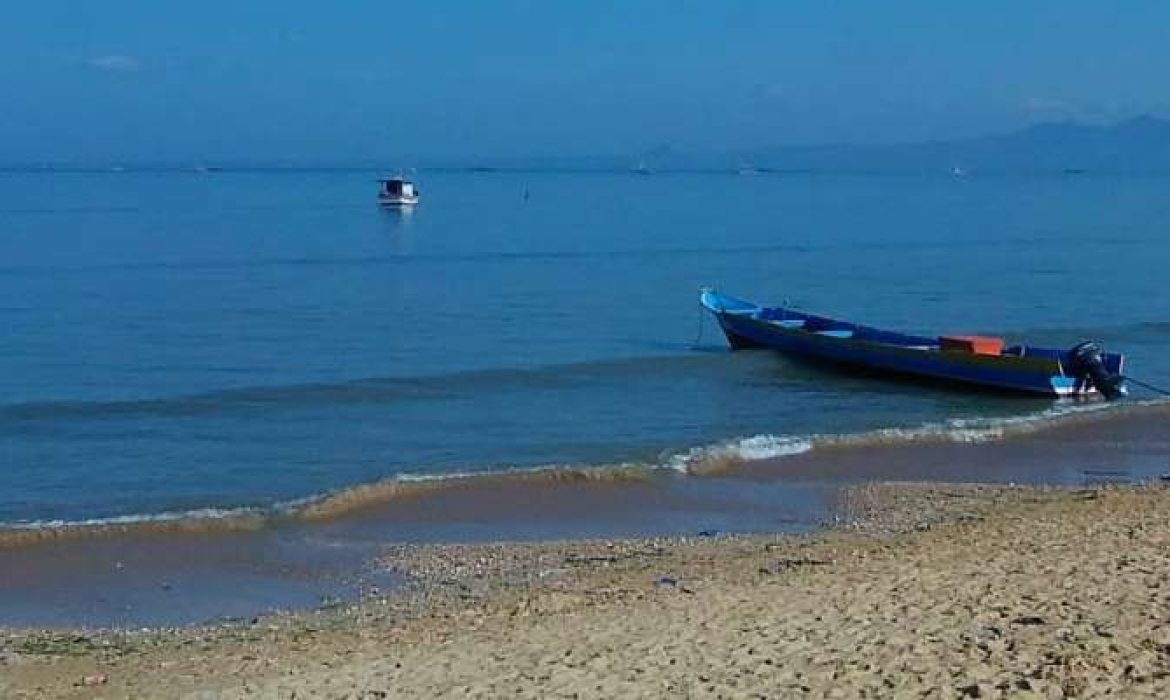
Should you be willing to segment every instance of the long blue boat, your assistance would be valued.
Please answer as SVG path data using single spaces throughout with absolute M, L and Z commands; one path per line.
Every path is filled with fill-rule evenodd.
M 764 307 L 704 288 L 699 302 L 717 318 L 731 348 L 768 348 L 800 358 L 877 371 L 893 376 L 926 378 L 1008 391 L 1063 397 L 1099 394 L 1111 400 L 1126 395 L 1122 354 L 1103 352 L 1098 344 L 1088 340 L 1066 350 L 1023 345 L 1004 346 L 999 338 L 965 335 L 929 337 L 892 332 L 782 307 Z

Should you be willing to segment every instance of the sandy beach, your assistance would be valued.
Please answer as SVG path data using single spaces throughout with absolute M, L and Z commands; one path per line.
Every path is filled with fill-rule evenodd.
M 1170 629 L 1167 625 L 1170 566 L 1170 491 L 1157 486 L 1071 490 L 1012 487 L 888 484 L 850 489 L 839 526 L 810 536 L 703 536 L 680 539 L 388 547 L 381 565 L 409 576 L 409 588 L 389 594 L 371 589 L 359 603 L 215 626 L 151 631 L 81 632 L 6 631 L 0 643 L 0 696 L 7 698 L 100 698 L 669 697 L 1165 697 L 1170 690 Z
M 1170 103 L 1159 66 L 1170 62 L 1170 2 L 941 4 L 806 2 L 424 3 L 144 3 L 41 0 L 6 4 L 0 150 L 0 700 L 832 698 L 1170 698 Z

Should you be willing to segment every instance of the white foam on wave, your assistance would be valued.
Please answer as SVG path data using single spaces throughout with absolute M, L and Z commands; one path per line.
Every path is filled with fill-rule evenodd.
M 694 448 L 665 457 L 663 467 L 682 473 L 693 474 L 730 467 L 738 463 L 793 456 L 824 448 L 859 448 L 933 441 L 942 441 L 973 444 L 1000 440 L 1016 435 L 1022 435 L 1056 425 L 1064 420 L 1115 410 L 1117 404 L 1073 402 L 1069 401 L 1038 412 L 1015 416 L 959 418 L 913 426 L 879 428 L 849 433 L 818 433 L 799 435 L 761 434 Z M 1130 407 L 1160 404 L 1142 402 Z
M 692 448 L 684 452 L 667 456 L 662 467 L 682 473 L 692 473 L 696 467 L 706 464 L 752 461 L 798 454 L 814 449 L 813 441 L 805 437 L 780 436 L 768 434 L 759 434 L 754 436 L 722 442 L 714 445 Z
M 218 508 L 211 507 L 182 511 L 166 511 L 157 513 L 131 514 L 72 520 L 58 519 L 19 521 L 0 523 L 0 528 L 9 531 L 63 530 L 80 529 L 96 529 L 129 526 L 191 522 L 206 522 L 223 521 L 240 518 L 261 517 L 267 514 L 265 510 L 253 507 L 231 508 Z
M 474 471 L 434 472 L 402 472 L 389 477 L 383 481 L 406 483 L 427 483 L 453 481 L 468 481 L 478 479 L 536 477 L 566 473 L 597 473 L 644 470 L 653 469 L 651 465 L 634 462 L 619 462 L 621 463 L 592 464 L 552 463 L 534 466 L 500 466 Z
M 388 478 L 391 480 L 406 483 L 421 483 L 463 480 L 476 477 L 480 477 L 503 473 L 502 471 L 496 472 L 479 473 L 466 471 L 459 471 L 455 472 L 441 472 L 437 473 L 417 472 L 407 472 L 396 474 Z
M 882 428 L 850 434 L 830 434 L 813 436 L 813 442 L 818 446 L 840 446 L 907 443 L 923 441 L 943 441 L 963 443 L 978 443 L 1001 440 L 1011 436 L 1029 433 L 1059 424 L 1063 420 L 1110 410 L 1111 405 L 1103 403 L 1086 404 L 1070 402 L 1066 404 L 1059 404 L 1039 412 L 1014 416 L 957 418 L 939 422 L 929 422 L 917 426 Z

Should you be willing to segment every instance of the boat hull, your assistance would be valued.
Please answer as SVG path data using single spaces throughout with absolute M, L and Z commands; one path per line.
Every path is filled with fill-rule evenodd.
M 412 206 L 417 204 L 419 200 L 418 197 L 391 197 L 379 196 L 378 201 L 379 205 L 389 207 L 397 207 Z
M 1017 354 L 981 354 L 944 349 L 936 338 L 910 336 L 883 331 L 781 308 L 762 308 L 728 297 L 705 292 L 703 303 L 716 317 L 732 349 L 767 348 L 802 359 L 863 369 L 881 374 L 905 376 L 977 386 L 997 390 L 1054 396 L 1093 395 L 1097 390 L 1083 378 L 1066 375 L 1064 368 L 1067 360 L 1060 351 L 1042 348 L 1012 347 Z M 1104 359 L 1112 372 L 1121 373 L 1123 359 L 1118 354 L 1107 354 Z

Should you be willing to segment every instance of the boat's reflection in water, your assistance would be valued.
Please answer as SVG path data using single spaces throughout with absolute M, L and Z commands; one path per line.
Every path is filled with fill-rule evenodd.
M 415 206 L 379 206 L 376 228 L 378 237 L 382 239 L 386 246 L 385 251 L 394 257 L 410 257 L 414 251 L 414 229 L 416 225 L 415 216 Z

